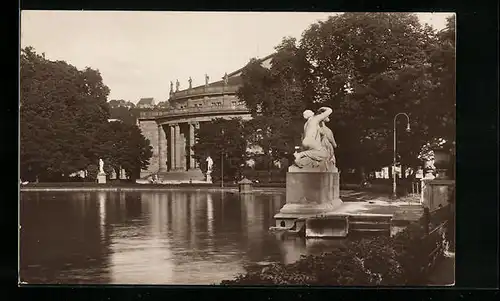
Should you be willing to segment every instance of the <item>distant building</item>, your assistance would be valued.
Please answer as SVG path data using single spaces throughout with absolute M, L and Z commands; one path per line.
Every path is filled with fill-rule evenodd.
M 144 177 L 157 172 L 172 172 L 200 170 L 193 157 L 192 147 L 195 142 L 194 133 L 195 129 L 216 118 L 230 119 L 236 117 L 246 120 L 251 119 L 249 109 L 237 98 L 237 92 L 242 84 L 241 74 L 245 67 L 243 67 L 222 77 L 220 81 L 210 82 L 208 75 L 205 75 L 205 84 L 195 87 L 191 86 L 192 81 L 189 77 L 187 89 L 179 90 L 180 85 L 179 81 L 174 82 L 170 82 L 170 91 L 168 101 L 163 103 L 169 105 L 165 108 L 157 107 L 153 110 L 142 111 L 138 120 L 138 124 L 143 134 L 150 142 L 153 149 L 153 155 L 147 169 L 141 171 L 141 176 Z M 154 100 L 150 98 L 142 98 L 136 107 L 154 107 Z M 269 68 L 274 54 L 261 58 L 258 62 L 264 67 Z M 250 151 L 254 153 L 262 152 L 258 147 L 250 146 Z
M 137 108 L 146 109 L 151 109 L 155 108 L 155 102 L 154 98 L 141 98 L 137 104 L 136 106 Z
M 388 167 L 383 167 L 380 171 L 376 171 L 375 174 L 375 178 L 385 179 L 389 179 L 390 177 L 390 168 Z M 401 168 L 400 166 L 396 166 L 395 171 L 397 179 L 398 178 L 403 178 Z M 415 178 L 419 179 L 423 177 L 423 172 L 422 168 L 418 168 L 416 172 L 415 173 Z M 414 169 L 408 168 L 405 171 L 405 176 L 407 177 L 411 175 Z
M 118 100 L 113 100 L 115 99 L 108 101 L 110 108 L 114 108 L 123 107 L 130 109 L 136 106 L 132 103 L 133 102 L 122 100 L 124 99 Z

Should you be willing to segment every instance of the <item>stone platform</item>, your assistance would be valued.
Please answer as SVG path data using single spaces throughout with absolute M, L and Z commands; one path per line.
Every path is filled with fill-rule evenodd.
M 333 210 L 317 214 L 311 214 L 294 217 L 291 215 L 279 221 L 285 221 L 270 229 L 275 232 L 286 232 L 290 227 L 296 232 L 301 232 L 304 236 L 310 238 L 328 238 L 345 237 L 351 234 L 388 234 L 393 235 L 401 230 L 410 223 L 417 221 L 423 216 L 423 206 L 418 203 L 414 203 L 391 201 L 375 201 L 349 202 L 344 202 Z M 301 231 L 297 230 L 296 220 L 300 220 Z M 281 217 L 278 212 L 277 217 Z
M 276 227 L 280 227 L 289 228 L 293 227 L 296 219 L 307 218 L 331 212 L 343 204 L 340 198 L 339 172 L 326 172 L 315 170 L 302 169 L 291 166 L 286 176 L 286 203 L 274 217 L 276 222 Z
M 100 184 L 106 184 L 106 174 L 104 173 L 98 173 L 97 178 L 97 182 Z

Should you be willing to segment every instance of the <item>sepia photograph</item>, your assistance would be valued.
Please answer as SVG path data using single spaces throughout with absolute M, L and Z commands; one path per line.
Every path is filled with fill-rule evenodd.
M 20 18 L 19 97 L 19 242 L 18 285 L 90 284 L 103 285 L 312 286 L 357 286 L 426 287 L 455 285 L 456 53 L 456 14 L 452 12 L 263 12 L 91 11 L 22 10 Z

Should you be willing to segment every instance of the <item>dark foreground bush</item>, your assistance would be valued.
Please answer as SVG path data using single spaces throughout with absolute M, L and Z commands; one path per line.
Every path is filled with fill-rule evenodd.
M 428 273 L 437 258 L 442 255 L 445 247 L 442 231 L 435 231 L 427 235 L 424 228 L 418 224 L 413 224 L 393 237 L 377 237 L 367 238 L 356 241 L 349 241 L 343 246 L 324 254 L 304 256 L 298 261 L 290 265 L 274 264 L 261 269 L 249 271 L 243 275 L 239 275 L 236 279 L 223 281 L 221 285 L 294 285 L 327 286 L 371 286 L 380 285 L 393 286 L 422 285 L 426 282 Z

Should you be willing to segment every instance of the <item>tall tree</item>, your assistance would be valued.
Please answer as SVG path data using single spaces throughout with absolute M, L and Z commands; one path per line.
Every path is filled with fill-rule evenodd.
M 429 69 L 431 65 L 430 58 L 437 42 L 435 31 L 431 28 L 420 24 L 416 15 L 408 13 L 345 13 L 314 24 L 304 32 L 300 47 L 306 54 L 306 58 L 310 65 L 309 80 L 314 97 L 314 101 L 332 107 L 334 111 L 331 126 L 336 134 L 339 145 L 338 152 L 339 167 L 375 169 L 391 163 L 392 150 L 393 117 L 401 111 L 409 114 L 412 131 L 408 133 L 404 132 L 405 118 L 397 119 L 398 137 L 401 159 L 406 159 L 409 164 L 418 164 L 416 158 L 421 146 L 427 141 L 437 121 L 442 119 L 442 110 L 435 110 L 441 106 L 449 108 L 449 106 L 431 96 L 436 82 L 440 82 L 442 78 L 434 78 Z
M 51 61 L 36 53 L 32 47 L 22 48 L 20 62 L 21 67 L 20 76 L 21 107 L 20 111 L 21 173 L 22 177 L 32 179 L 36 177 L 47 178 L 62 175 L 66 175 L 84 168 L 95 159 L 95 142 L 100 129 L 106 124 L 109 117 L 108 106 L 106 102 L 110 90 L 103 83 L 99 71 L 88 68 L 81 71 L 63 61 Z
M 98 152 L 99 156 L 104 159 L 107 165 L 111 166 L 118 176 L 121 167 L 125 170 L 129 178 L 134 179 L 139 177 L 141 169 L 146 169 L 149 164 L 149 160 L 152 156 L 152 148 L 149 141 L 143 136 L 140 130 L 136 125 L 132 125 L 119 121 L 115 122 L 109 122 L 106 129 L 100 137 Z
M 251 134 L 248 139 L 261 147 L 266 155 L 270 158 L 269 162 L 285 157 L 287 153 L 293 152 L 294 145 L 299 145 L 303 122 L 301 115 L 303 111 L 311 102 L 305 95 L 306 88 L 303 84 L 305 79 L 305 70 L 307 66 L 304 54 L 297 46 L 295 38 L 285 38 L 276 48 L 276 53 L 273 57 L 269 69 L 262 66 L 258 60 L 252 59 L 242 73 L 243 84 L 238 93 L 239 99 L 245 103 L 251 112 L 253 119 L 247 125 Z

